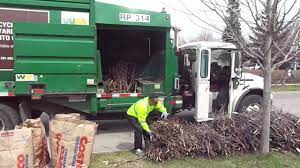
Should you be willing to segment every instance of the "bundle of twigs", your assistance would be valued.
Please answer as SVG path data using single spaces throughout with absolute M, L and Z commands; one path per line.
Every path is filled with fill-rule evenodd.
M 272 148 L 279 150 L 288 151 L 299 152 L 300 144 L 300 127 L 299 118 L 289 113 L 273 113 L 273 115 L 271 115 L 271 144 Z
M 135 80 L 138 76 L 136 65 L 137 64 L 125 62 L 120 61 L 122 62 L 118 62 L 115 66 L 113 66 L 109 69 L 109 73 L 107 78 L 104 82 L 104 86 L 106 90 L 106 92 L 127 92 L 125 93 L 131 92 L 135 92 L 136 87 L 136 83 Z
M 197 157 L 201 156 L 210 158 L 212 157 L 244 153 L 251 153 L 259 150 L 261 133 L 261 118 L 262 114 L 259 112 L 255 112 L 251 113 L 246 113 L 238 114 L 231 118 L 221 117 L 213 121 L 202 123 L 190 123 L 176 119 L 156 122 L 151 125 L 152 129 L 156 133 L 156 138 L 147 151 L 147 155 L 151 160 L 160 161 L 169 160 L 173 158 L 179 158 L 187 156 L 193 157 Z M 297 152 L 298 148 L 300 148 L 300 125 L 297 124 L 298 118 L 288 113 L 276 112 L 271 113 L 271 123 L 270 142 L 271 148 L 280 151 L 286 151 Z

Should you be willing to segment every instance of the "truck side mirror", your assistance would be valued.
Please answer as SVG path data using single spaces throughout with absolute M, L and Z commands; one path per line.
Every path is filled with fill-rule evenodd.
M 189 53 L 188 58 L 190 62 L 195 62 L 196 60 L 197 59 L 195 54 L 190 54 Z
M 242 68 L 240 66 L 239 68 L 235 68 L 235 72 L 239 77 L 242 73 Z
M 233 89 L 235 89 L 235 91 L 238 87 L 240 83 L 239 80 L 239 78 L 235 77 L 231 80 L 233 80 Z
M 177 50 L 179 51 L 175 51 L 175 55 L 179 57 L 184 55 L 184 52 L 181 50 Z

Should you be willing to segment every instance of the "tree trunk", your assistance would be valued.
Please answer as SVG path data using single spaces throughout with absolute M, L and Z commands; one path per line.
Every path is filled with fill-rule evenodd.
M 261 142 L 261 151 L 264 155 L 265 154 L 269 153 L 269 144 L 270 126 L 270 115 L 272 106 L 271 103 L 271 81 L 272 77 L 271 60 L 271 51 L 269 51 L 265 60 L 265 65 L 264 82 L 263 101 L 263 124 Z M 270 53 L 270 57 L 269 55 Z
M 264 155 L 265 154 L 269 153 L 269 144 L 270 126 L 270 122 L 271 104 L 271 79 L 272 69 L 270 68 L 268 69 L 266 69 L 266 71 L 264 75 L 264 82 L 263 101 L 263 119 L 262 117 L 263 123 L 262 131 L 261 144 L 261 151 Z
M 282 83 L 282 86 L 285 86 L 287 77 L 288 77 L 288 68 L 286 68 L 284 72 Z
M 271 49 L 273 38 L 273 34 L 272 25 L 274 25 L 273 21 L 272 10 L 272 0 L 267 0 L 266 4 L 267 20 L 267 26 L 268 30 L 266 34 L 266 41 L 264 45 L 264 51 L 263 51 L 265 55 L 264 62 L 264 81 L 263 102 L 263 109 L 262 128 L 261 147 L 261 151 L 264 155 L 265 154 L 269 153 L 269 146 L 270 140 L 269 142 L 270 130 L 270 123 L 271 103 L 271 88 L 272 68 L 272 64 L 271 66 L 272 60 L 272 47 Z
M 271 84 L 272 76 L 271 59 L 272 51 L 270 47 L 265 53 L 267 53 L 264 62 L 265 71 L 264 74 L 264 82 L 263 101 L 263 122 L 261 142 L 261 151 L 264 155 L 265 154 L 269 153 L 269 146 L 270 126 L 270 115 L 272 106 L 271 101 Z M 266 49 L 267 48 L 269 48 L 267 46 L 271 46 L 272 40 L 272 36 L 267 37 Z

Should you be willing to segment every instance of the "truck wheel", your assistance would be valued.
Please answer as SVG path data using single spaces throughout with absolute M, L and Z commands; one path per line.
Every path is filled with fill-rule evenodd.
M 240 103 L 238 108 L 238 112 L 249 112 L 258 111 L 262 110 L 262 107 L 263 97 L 259 95 L 249 95 L 245 97 L 244 97 Z
M 173 117 L 178 113 L 182 111 L 183 110 L 180 110 L 172 108 L 171 112 L 169 113 L 169 117 Z
M 43 112 L 36 110 L 32 110 L 31 114 L 33 119 L 39 118 L 42 114 Z
M 4 104 L 0 104 L 0 131 L 9 130 L 11 130 L 15 128 L 15 126 L 21 123 L 21 119 L 20 116 L 17 111 L 9 106 Z

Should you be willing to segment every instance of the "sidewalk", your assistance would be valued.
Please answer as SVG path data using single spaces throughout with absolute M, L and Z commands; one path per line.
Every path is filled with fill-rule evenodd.
M 293 84 L 285 84 L 284 86 L 299 86 L 300 84 L 300 83 L 297 83 Z M 282 86 L 281 84 L 277 84 L 278 87 Z M 275 84 L 272 84 L 272 86 L 275 86 Z

